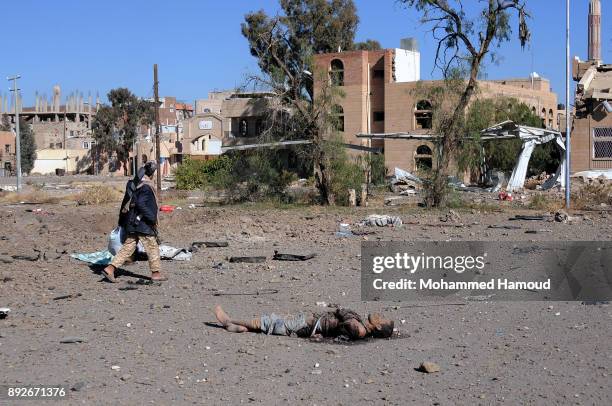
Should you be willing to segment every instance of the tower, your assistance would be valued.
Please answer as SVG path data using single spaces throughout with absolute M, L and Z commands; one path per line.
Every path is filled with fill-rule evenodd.
M 588 60 L 600 62 L 601 60 L 601 5 L 600 0 L 590 0 L 588 20 L 588 38 L 589 42 L 588 47 Z

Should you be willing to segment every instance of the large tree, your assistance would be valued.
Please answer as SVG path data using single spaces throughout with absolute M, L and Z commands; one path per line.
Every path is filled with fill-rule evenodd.
M 447 119 L 440 121 L 437 130 L 443 138 L 439 158 L 432 185 L 432 203 L 437 206 L 443 204 L 446 194 L 450 163 L 459 149 L 461 139 L 465 134 L 465 118 L 466 110 L 477 89 L 477 82 L 481 68 L 487 55 L 492 55 L 491 50 L 510 40 L 512 31 L 511 26 L 512 12 L 517 15 L 519 41 L 523 47 L 530 40 L 530 33 L 527 23 L 526 0 L 485 0 L 469 5 L 470 12 L 466 11 L 462 0 L 399 0 L 409 6 L 414 7 L 422 14 L 421 22 L 430 26 L 433 37 L 437 41 L 435 59 L 435 66 L 440 69 L 446 78 L 452 77 L 460 69 L 465 69 L 466 74 L 457 101 Z
M 300 137 L 312 140 L 311 159 L 314 164 L 316 185 L 323 203 L 334 204 L 330 155 L 323 142 L 325 135 L 329 133 L 333 91 L 324 85 L 316 101 L 314 94 L 314 82 L 320 73 L 313 68 L 313 54 L 353 49 L 355 32 L 358 22 L 355 5 L 352 0 L 280 0 L 282 14 L 270 17 L 263 11 L 252 12 L 245 16 L 245 21 L 242 25 L 242 33 L 248 41 L 251 54 L 257 58 L 262 74 L 252 78 L 259 84 L 275 93 L 279 102 L 278 110 L 282 116 L 287 109 L 291 111 L 291 125 L 284 127 Z
M 128 166 L 129 154 L 136 139 L 140 128 L 154 123 L 154 106 L 151 102 L 140 99 L 125 88 L 118 88 L 110 91 L 107 96 L 111 105 L 104 105 L 97 112 L 93 123 L 94 137 L 97 142 L 98 151 L 109 156 L 116 155 L 118 161 L 122 163 L 124 174 L 128 175 Z
M 371 39 L 367 39 L 366 41 L 360 42 L 355 43 L 353 47 L 356 50 L 368 50 L 366 51 L 375 50 L 379 50 L 383 49 L 379 41 Z
M 36 151 L 36 147 L 34 133 L 31 126 L 22 118 L 20 118 L 20 145 L 21 167 L 22 173 L 29 174 L 33 168 L 37 156 Z

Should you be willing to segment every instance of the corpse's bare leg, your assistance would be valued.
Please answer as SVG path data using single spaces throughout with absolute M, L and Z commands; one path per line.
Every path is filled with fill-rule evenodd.
M 224 327 L 229 332 L 241 333 L 249 331 L 252 332 L 261 332 L 261 324 L 259 319 L 253 319 L 250 321 L 241 321 L 231 320 L 229 316 L 223 310 L 220 305 L 215 305 L 214 312 L 217 319 Z

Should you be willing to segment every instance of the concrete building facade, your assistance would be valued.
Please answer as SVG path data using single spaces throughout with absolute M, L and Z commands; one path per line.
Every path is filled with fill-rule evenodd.
M 15 136 L 12 132 L 8 131 L 0 131 L 0 176 L 8 176 L 12 174 L 16 167 L 16 147 Z
M 266 92 L 253 92 L 247 93 L 230 91 L 210 92 L 208 99 L 201 99 L 196 101 L 196 114 L 192 118 L 185 120 L 183 144 L 183 154 L 202 159 L 221 154 L 221 147 L 228 147 L 256 143 L 267 127 L 267 122 L 266 118 L 273 95 Z
M 578 82 L 576 89 L 574 113 L 571 132 L 571 172 L 590 170 L 612 170 L 612 65 L 603 63 L 601 59 L 601 21 L 602 13 L 600 0 L 591 0 L 589 6 L 589 24 L 588 28 L 589 36 L 589 59 L 585 62 L 576 57 L 573 63 L 573 79 Z
M 74 92 L 66 98 L 65 104 L 61 104 L 61 87 L 57 84 L 53 89 L 53 96 L 49 101 L 45 96 L 41 96 L 37 93 L 35 97 L 35 105 L 30 107 L 23 107 L 18 99 L 17 107 L 21 118 L 31 125 L 34 135 L 37 149 L 90 149 L 94 141 L 91 129 L 91 125 L 99 105 L 98 98 L 93 106 L 91 94 L 86 101 L 80 92 Z M 3 103 L 0 101 L 0 114 L 7 114 L 12 124 L 15 120 L 15 109 L 13 104 L 4 103 L 5 107 L 1 107 Z

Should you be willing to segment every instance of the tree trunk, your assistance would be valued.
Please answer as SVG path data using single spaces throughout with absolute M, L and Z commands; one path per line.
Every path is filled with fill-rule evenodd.
M 440 151 L 436 172 L 432 181 L 432 192 L 427 204 L 437 207 L 441 206 L 445 204 L 448 190 L 448 177 L 451 175 L 450 170 L 450 162 L 455 156 L 460 144 L 461 138 L 464 134 L 464 128 L 463 121 L 465 117 L 467 107 L 476 88 L 478 73 L 482 57 L 477 57 L 473 61 L 469 80 L 465 88 L 449 122 L 443 124 L 441 128 L 441 135 L 443 136 L 441 153 Z
M 315 149 L 317 150 L 314 155 L 315 177 L 315 185 L 318 190 L 322 204 L 327 205 L 335 205 L 335 197 L 332 191 L 331 184 L 331 172 L 327 164 L 326 155 L 322 149 L 322 146 L 315 145 Z

